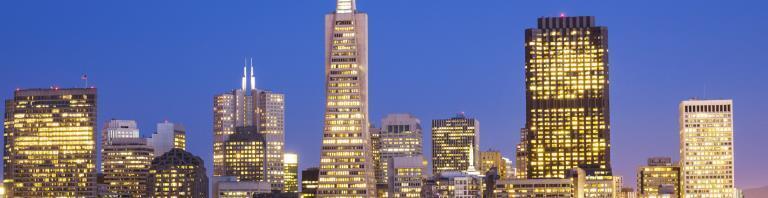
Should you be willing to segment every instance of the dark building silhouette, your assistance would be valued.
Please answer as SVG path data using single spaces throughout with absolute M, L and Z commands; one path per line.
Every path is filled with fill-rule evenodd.
M 175 148 L 154 159 L 150 169 L 150 175 L 148 179 L 148 196 L 156 198 L 208 198 L 208 180 L 203 160 L 186 151 Z

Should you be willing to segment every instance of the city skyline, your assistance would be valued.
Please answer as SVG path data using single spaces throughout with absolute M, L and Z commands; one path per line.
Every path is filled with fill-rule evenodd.
M 726 78 L 739 72 L 723 73 L 719 70 L 712 69 L 708 72 L 699 71 L 694 73 L 714 80 L 708 80 L 692 78 L 674 79 L 677 74 L 687 74 L 683 72 L 673 72 L 668 76 L 662 75 L 658 80 L 669 83 L 691 83 L 706 84 L 695 86 L 691 85 L 687 86 L 676 85 L 679 88 L 671 88 L 666 85 L 657 84 L 652 86 L 639 86 L 640 89 L 631 89 L 635 91 L 658 91 L 658 94 L 672 92 L 684 92 L 665 97 L 654 98 L 642 105 L 634 104 L 639 101 L 629 97 L 638 97 L 643 98 L 643 93 L 628 93 L 633 91 L 625 90 L 633 87 L 628 84 L 638 80 L 644 80 L 640 74 L 655 76 L 654 72 L 646 70 L 626 70 L 628 60 L 638 60 L 646 57 L 633 57 L 631 53 L 615 51 L 629 50 L 626 48 L 616 47 L 616 40 L 622 41 L 617 35 L 624 35 L 613 31 L 612 48 L 612 68 L 624 69 L 623 72 L 637 71 L 641 72 L 636 74 L 618 73 L 621 75 L 612 75 L 612 83 L 618 83 L 619 87 L 612 85 L 612 92 L 616 97 L 612 97 L 613 133 L 614 141 L 620 142 L 612 142 L 613 148 L 613 167 L 616 174 L 624 176 L 626 181 L 633 181 L 631 178 L 635 167 L 642 165 L 646 157 L 665 155 L 678 159 L 677 153 L 677 125 L 676 104 L 680 101 L 698 95 L 703 97 L 703 87 L 712 86 L 708 88 L 709 95 L 718 98 L 734 98 L 740 108 L 737 116 L 735 133 L 736 137 L 737 162 L 736 178 L 737 186 L 744 188 L 740 183 L 744 180 L 739 177 L 756 177 L 745 184 L 748 188 L 762 186 L 758 177 L 766 175 L 764 170 L 755 169 L 767 163 L 755 158 L 758 147 L 747 145 L 752 137 L 764 137 L 765 135 L 759 134 L 760 128 L 756 128 L 759 118 L 759 109 L 765 109 L 765 105 L 757 102 L 759 97 L 748 95 L 754 93 L 744 93 L 736 92 L 730 89 L 740 90 L 744 89 L 735 85 L 744 85 L 739 82 L 724 83 L 726 85 L 717 85 L 721 81 L 716 79 L 724 73 Z M 7 59 L 0 62 L 3 71 L 8 71 L 9 76 L 4 76 L 0 84 L 5 91 L 1 93 L 4 99 L 9 98 L 9 93 L 16 88 L 46 87 L 52 83 L 59 82 L 61 87 L 75 87 L 82 83 L 78 81 L 80 73 L 88 73 L 92 84 L 98 87 L 100 91 L 105 92 L 100 94 L 113 99 L 126 96 L 118 92 L 125 89 L 131 93 L 140 95 L 160 93 L 157 101 L 146 101 L 140 102 L 130 101 L 131 95 L 124 100 L 111 101 L 103 98 L 99 100 L 108 106 L 101 110 L 96 129 L 100 129 L 104 122 L 110 118 L 138 120 L 144 136 L 153 130 L 145 124 L 154 124 L 164 119 L 168 119 L 187 126 L 189 136 L 187 141 L 202 144 L 211 139 L 205 137 L 210 136 L 210 108 L 207 113 L 199 110 L 191 110 L 195 113 L 186 112 L 184 108 L 205 108 L 210 107 L 210 97 L 222 90 L 237 88 L 238 62 L 244 56 L 251 56 L 255 53 L 244 50 L 228 55 L 220 55 L 216 58 L 207 59 L 206 64 L 194 64 L 196 68 L 189 69 L 197 71 L 199 76 L 206 76 L 199 73 L 208 73 L 214 70 L 223 70 L 213 74 L 214 78 L 203 81 L 204 89 L 190 89 L 189 85 L 198 85 L 202 82 L 192 82 L 181 77 L 173 78 L 174 74 L 168 71 L 157 74 L 148 74 L 148 84 L 139 83 L 140 86 L 132 89 L 126 87 L 134 85 L 133 80 L 145 78 L 116 76 L 111 80 L 108 60 L 89 63 L 98 66 L 84 67 L 78 65 L 88 62 L 86 58 L 78 58 L 78 60 L 65 60 L 63 65 L 52 64 L 42 68 L 47 68 L 51 71 L 62 71 L 53 76 L 49 74 L 36 74 L 31 72 L 36 70 L 27 69 L 26 66 L 33 67 L 39 63 L 24 62 L 24 57 L 33 55 L 24 55 L 20 57 L 14 57 L 13 54 L 25 53 L 26 49 L 20 52 L 6 53 L 11 55 L 0 55 L 0 59 Z M 504 75 L 491 75 L 491 81 L 478 76 L 483 72 L 471 71 L 467 74 L 473 77 L 474 81 L 453 82 L 454 78 L 460 78 L 463 73 L 445 73 L 440 71 L 436 74 L 449 74 L 448 77 L 439 77 L 433 80 L 417 81 L 422 84 L 437 89 L 425 91 L 418 93 L 436 93 L 444 89 L 437 87 L 442 83 L 455 83 L 459 86 L 469 86 L 461 84 L 470 82 L 472 86 L 485 86 L 494 87 L 492 82 L 505 82 L 499 78 L 510 78 L 509 91 L 489 90 L 479 90 L 487 96 L 502 93 L 503 97 L 496 99 L 488 99 L 489 103 L 502 105 L 501 110 L 492 110 L 497 106 L 480 104 L 474 105 L 466 104 L 466 98 L 460 96 L 454 99 L 447 98 L 443 101 L 433 104 L 424 101 L 439 100 L 428 96 L 420 97 L 415 97 L 414 101 L 407 101 L 386 95 L 397 93 L 397 88 L 403 88 L 398 80 L 391 76 L 413 77 L 408 74 L 395 73 L 396 70 L 387 72 L 386 67 L 393 67 L 401 70 L 408 67 L 399 65 L 401 61 L 383 60 L 376 60 L 372 58 L 372 61 L 382 61 L 371 65 L 371 70 L 383 70 L 380 74 L 371 73 L 373 102 L 371 106 L 372 110 L 370 114 L 371 120 L 375 120 L 389 113 L 404 112 L 410 112 L 424 120 L 429 120 L 447 117 L 459 111 L 466 111 L 469 116 L 477 118 L 484 123 L 482 142 L 480 150 L 491 148 L 501 150 L 504 156 L 511 159 L 514 155 L 514 145 L 517 141 L 520 128 L 524 120 L 520 119 L 523 97 L 521 97 L 523 87 L 521 77 L 523 63 L 521 57 L 521 46 L 512 44 L 521 44 L 522 37 L 520 37 L 523 28 L 532 27 L 538 15 L 531 15 L 524 18 L 518 18 L 511 21 L 525 25 L 508 25 L 510 29 L 517 33 L 508 35 L 494 35 L 509 37 L 504 39 L 515 43 L 507 43 L 503 50 L 493 51 L 491 58 L 507 57 L 502 61 L 497 63 L 496 67 L 504 67 L 508 69 L 501 69 L 494 67 L 480 68 L 495 72 L 504 71 Z M 301 170 L 311 166 L 316 166 L 319 159 L 316 151 L 319 147 L 319 135 L 322 128 L 316 124 L 321 120 L 322 104 L 316 101 L 322 101 L 321 87 L 309 85 L 309 90 L 297 89 L 289 85 L 285 92 L 288 98 L 287 104 L 288 108 L 286 138 L 287 151 L 297 152 L 302 155 Z M 283 90 L 283 81 L 293 81 L 294 77 L 290 77 L 280 73 L 294 71 L 292 68 L 283 68 L 278 65 L 270 62 L 277 58 L 266 56 L 262 57 L 256 56 L 257 64 L 256 71 L 261 87 L 277 90 Z M 634 148 L 644 148 L 639 145 L 622 145 L 622 139 L 626 143 L 634 139 L 654 140 L 658 138 L 639 137 L 641 133 L 654 130 L 660 130 L 652 132 L 663 138 L 671 138 L 659 148 L 650 148 L 642 154 L 625 156 Z M 323 80 L 318 77 L 318 68 L 322 63 L 322 58 L 317 58 L 318 54 L 313 53 L 315 58 L 309 60 L 310 65 L 303 65 L 299 68 L 308 68 L 306 81 L 310 84 L 317 84 Z M 577 14 L 582 15 L 597 15 L 601 24 L 623 33 L 633 29 L 621 28 L 620 22 L 610 16 L 604 16 L 599 13 L 584 11 Z M 383 29 L 383 27 L 372 28 L 371 35 L 380 38 L 377 42 L 372 42 L 372 49 L 377 45 L 388 46 L 383 42 L 388 35 L 383 33 L 377 33 L 375 29 Z M 386 17 L 392 17 L 381 10 L 375 10 L 375 6 L 365 5 L 365 10 L 376 15 L 379 21 Z M 189 150 L 204 159 L 207 166 L 211 164 L 209 149 Z M 439 60 L 437 64 L 414 68 L 420 75 L 428 75 L 427 71 L 445 62 Z M 27 81 L 13 76 L 38 76 L 47 77 L 43 83 L 39 80 Z M 463 58 L 459 57 L 459 63 L 451 64 L 453 69 L 459 68 L 459 65 L 483 65 L 479 63 L 464 62 Z M 185 67 L 181 65 L 167 66 L 171 70 L 185 74 L 193 71 L 184 71 Z M 168 113 L 157 113 L 161 115 L 143 115 L 155 111 L 147 111 L 152 107 L 161 109 Z M 647 113 L 637 117 L 647 117 L 635 124 L 629 123 L 639 118 L 630 115 L 634 112 Z M 377 59 L 399 59 L 393 54 L 387 55 L 377 55 Z M 696 65 L 703 64 L 700 59 L 689 63 L 684 62 L 675 64 Z M 667 127 L 647 126 L 641 125 L 655 123 L 659 121 Z M 267 48 L 257 43 L 253 43 L 246 48 Z M 751 75 L 745 74 L 747 83 L 758 78 Z M 307 45 L 308 48 L 318 48 L 322 50 L 317 41 L 313 41 L 314 45 Z M 187 100 L 196 101 L 191 103 L 183 102 L 179 104 L 169 104 L 179 100 Z M 450 46 L 458 49 L 464 46 L 473 46 L 462 41 L 461 45 Z M 151 85 L 164 87 L 166 93 L 161 93 Z M 427 131 L 429 127 L 425 126 L 424 137 L 428 138 L 431 132 Z M 12 51 L 15 47 L 2 47 L 3 52 Z M 665 114 L 670 114 L 670 116 L 662 115 L 658 118 L 654 109 Z M 558 13 L 546 12 L 539 15 L 554 16 Z M 301 99 L 306 93 L 310 93 L 312 99 Z M 753 85 L 752 89 L 766 86 L 756 81 L 758 85 Z M 311 10 L 321 10 L 329 6 L 323 5 Z M 128 76 L 139 74 L 132 71 L 125 71 Z M 757 176 L 745 175 L 745 171 L 754 172 Z M 662 103 L 661 107 L 651 107 L 652 104 Z M 322 38 L 316 35 L 309 38 L 316 40 Z M 311 30 L 312 34 L 322 34 L 317 30 Z M 432 106 L 429 108 L 420 108 L 416 105 Z M 319 25 L 313 25 L 301 29 L 309 29 Z M 384 86 L 394 86 L 393 90 L 389 90 Z M 635 68 L 648 65 L 634 64 Z M 757 69 L 759 75 L 761 68 L 754 67 L 748 69 Z M 414 93 L 413 89 L 408 89 L 406 93 Z M 668 43 L 652 41 L 660 45 Z M 694 91 L 698 87 L 702 87 L 702 91 Z M 638 109 L 631 107 L 636 105 L 643 107 Z M 424 147 L 429 148 L 427 138 Z M 306 141 L 302 141 L 302 137 L 309 137 Z M 384 23 L 380 26 L 394 26 Z M 505 72 L 510 68 L 515 69 L 510 72 Z M 208 124 L 199 124 L 195 122 L 204 122 Z M 205 167 L 209 172 L 213 168 Z M 322 23 L 316 20 L 311 23 Z M 465 58 L 470 59 L 478 54 Z M 758 111 L 758 113 L 750 113 L 750 111 Z M 745 164 L 739 160 L 747 160 Z M 685 60 L 691 61 L 692 56 Z M 375 4 L 372 2 L 364 2 L 368 4 Z M 320 19 L 322 14 L 315 17 Z M 163 73 L 169 75 L 161 77 Z M 426 149 L 423 153 L 430 153 Z M 646 110 L 641 108 L 650 108 L 652 109 Z M 306 127 L 297 125 L 310 125 Z M 201 103 L 200 100 L 208 100 Z M 745 170 L 739 171 L 745 166 Z M 707 81 L 712 84 L 703 83 Z M 305 116 L 299 114 L 310 114 Z M 746 126 L 741 129 L 742 124 Z M 307 84 L 300 84 L 301 87 Z M 230 56 L 235 58 L 225 58 Z M 175 98 L 177 93 L 179 98 Z M 492 127 L 488 128 L 489 123 Z M 320 2 L 326 4 L 329 2 Z M 180 63 L 189 63 L 184 61 Z M 168 107 L 159 107 L 165 105 Z M 397 4 L 401 2 L 393 2 Z M 137 68 L 145 68 L 141 66 Z

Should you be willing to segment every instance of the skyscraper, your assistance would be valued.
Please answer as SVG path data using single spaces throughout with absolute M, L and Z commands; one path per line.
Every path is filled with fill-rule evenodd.
M 470 171 L 470 169 L 479 166 L 479 137 L 480 133 L 478 120 L 472 118 L 468 118 L 463 114 L 458 114 L 457 116 L 449 119 L 432 120 L 432 155 L 433 175 L 436 176 L 444 172 L 463 172 Z
M 388 164 L 390 158 L 399 157 L 409 157 L 420 156 L 423 154 L 422 149 L 422 132 L 420 120 L 412 115 L 408 114 L 390 114 L 382 119 L 382 128 L 378 130 L 372 130 L 372 139 L 375 148 L 374 152 L 378 152 L 379 157 L 377 173 L 380 173 L 383 177 L 379 178 L 378 184 L 388 184 L 387 178 Z
M 733 135 L 733 100 L 687 100 L 680 103 L 680 148 L 683 197 L 720 197 L 729 198 L 734 196 L 734 158 Z
M 151 163 L 154 158 L 154 151 L 144 138 L 111 138 L 109 142 L 102 147 L 102 169 L 105 183 L 109 192 L 120 197 L 146 197 L 147 192 L 147 180 Z
M 208 198 L 208 180 L 203 161 L 202 159 L 188 152 L 178 148 L 174 148 L 160 156 L 156 157 L 152 162 L 147 184 L 148 197 L 159 198 Z
M 283 191 L 283 171 L 284 135 L 284 117 L 285 97 L 283 94 L 257 89 L 254 74 L 253 64 L 251 59 L 250 68 L 250 78 L 247 77 L 248 71 L 247 62 L 245 66 L 244 64 L 241 88 L 214 96 L 214 133 L 213 146 L 214 154 L 213 158 L 214 168 L 214 176 L 228 176 L 223 173 L 226 168 L 223 164 L 224 149 L 223 144 L 229 137 L 235 133 L 235 128 L 254 126 L 257 130 L 264 138 L 266 142 L 266 153 L 264 161 L 265 165 L 264 170 L 264 181 L 269 182 L 274 190 Z
M 223 158 L 224 175 L 236 177 L 237 181 L 252 182 L 265 181 L 265 170 L 266 142 L 264 137 L 257 130 L 253 125 L 249 127 L 236 127 L 234 134 L 230 135 L 228 139 L 223 144 L 223 149 L 224 153 Z
M 368 109 L 368 41 L 367 14 L 356 11 L 354 0 L 337 0 L 337 11 L 326 15 L 325 19 L 326 45 L 326 107 L 320 165 L 320 177 L 318 193 L 318 197 L 373 197 L 375 192 L 374 163 L 371 156 Z
M 51 89 L 32 89 L 16 90 L 12 99 L 6 101 L 4 129 L 4 184 L 8 197 L 96 197 L 96 161 L 96 143 L 97 91 L 93 88 L 77 88 L 67 89 L 53 88 Z
M 178 148 L 184 150 L 186 149 L 186 131 L 184 126 L 166 121 L 157 124 L 156 132 L 152 134 L 150 138 L 147 139 L 148 144 L 151 145 L 154 150 L 154 156 L 160 156 L 174 148 Z
M 518 170 L 515 170 L 515 178 L 520 179 L 527 178 L 527 159 L 529 154 L 528 147 L 528 140 L 527 142 L 528 135 L 528 131 L 525 127 L 520 130 L 520 142 L 516 145 L 515 168 Z
M 421 154 L 416 156 L 394 157 L 388 158 L 389 163 L 387 172 L 388 182 L 388 197 L 395 198 L 416 197 L 420 197 L 423 182 L 426 172 L 426 162 Z
M 595 18 L 590 16 L 564 17 L 539 17 L 537 28 L 527 29 L 525 38 L 526 90 L 526 109 L 527 148 L 527 178 L 564 178 L 566 173 L 575 167 L 589 167 L 588 174 L 611 176 L 610 155 L 610 135 L 607 27 L 595 26 Z
M 298 165 L 299 155 L 292 153 L 285 153 L 284 158 L 284 176 L 285 188 L 285 192 L 292 193 L 298 193 L 299 191 L 298 186 L 299 188 L 298 173 Z
M 105 145 L 111 142 L 111 139 L 118 138 L 139 138 L 140 136 L 136 121 L 132 120 L 116 120 L 114 119 L 107 122 L 103 130 L 102 135 L 102 145 Z

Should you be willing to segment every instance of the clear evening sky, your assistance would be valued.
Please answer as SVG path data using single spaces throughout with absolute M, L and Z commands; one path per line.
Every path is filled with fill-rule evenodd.
M 358 0 L 358 8 L 370 16 L 370 115 L 375 125 L 386 113 L 409 112 L 420 118 L 425 131 L 425 151 L 430 155 L 430 120 L 447 118 L 460 111 L 481 121 L 481 149 L 495 148 L 513 160 L 520 127 L 524 127 L 524 29 L 536 26 L 536 17 L 565 15 L 596 15 L 597 24 L 609 28 L 612 137 L 612 162 L 615 174 L 624 175 L 627 187 L 634 185 L 635 171 L 650 156 L 671 156 L 678 160 L 678 103 L 691 97 L 734 98 L 735 114 L 736 183 L 740 189 L 768 185 L 768 134 L 765 126 L 768 109 L 767 57 L 768 37 L 768 3 L 761 1 L 718 1 L 478 0 Z M 99 88 L 99 129 L 110 118 L 138 120 L 143 136 L 152 133 L 156 123 L 165 120 L 184 124 L 188 131 L 188 150 L 204 159 L 211 171 L 212 101 L 214 94 L 240 87 L 243 57 L 254 57 L 258 87 L 285 93 L 287 98 L 286 150 L 300 153 L 301 169 L 319 164 L 324 96 L 323 15 L 334 9 L 335 0 L 268 0 L 228 1 L 0 1 L 0 99 L 10 99 L 13 89 L 58 86 L 67 87 L 83 86 L 79 76 L 87 72 L 91 84 Z

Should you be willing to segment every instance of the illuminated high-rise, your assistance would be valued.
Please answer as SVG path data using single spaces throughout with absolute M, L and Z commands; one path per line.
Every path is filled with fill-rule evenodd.
M 257 89 L 254 74 L 254 68 L 251 60 L 250 69 L 250 78 L 247 77 L 248 71 L 247 65 L 243 69 L 242 83 L 241 88 L 214 96 L 214 105 L 213 112 L 214 118 L 213 161 L 214 165 L 213 176 L 230 176 L 223 173 L 225 169 L 223 158 L 225 153 L 224 152 L 223 144 L 229 137 L 235 133 L 235 128 L 240 127 L 244 127 L 255 126 L 258 133 L 262 135 L 266 142 L 266 153 L 264 157 L 264 176 L 263 181 L 269 182 L 273 190 L 282 191 L 284 183 L 283 178 L 284 129 L 285 96 L 283 94 Z
M 65 89 L 54 88 L 50 89 L 30 89 L 16 90 L 12 99 L 6 101 L 4 129 L 4 184 L 8 197 L 95 197 L 97 176 L 96 157 L 96 143 L 97 91 L 93 88 L 79 88 Z
M 527 160 L 529 152 L 528 150 L 528 144 L 527 137 L 528 131 L 525 127 L 520 130 L 520 142 L 516 146 L 515 170 L 515 178 L 520 179 L 527 178 Z
M 675 198 L 680 197 L 680 166 L 673 164 L 671 158 L 667 157 L 655 157 L 648 159 L 647 166 L 638 167 L 637 178 L 637 193 L 642 197 L 664 197 Z
M 228 139 L 222 145 L 224 153 L 223 158 L 224 175 L 237 178 L 237 181 L 252 182 L 265 181 L 265 165 L 266 145 L 265 138 L 259 133 L 257 131 L 256 127 L 251 126 L 249 127 L 236 127 L 234 134 L 230 135 Z
M 336 11 L 325 16 L 326 60 L 325 66 L 326 94 L 326 103 L 321 154 L 318 197 L 372 197 L 376 195 L 375 188 L 374 165 L 372 157 L 369 129 L 368 100 L 368 39 L 367 14 L 356 11 L 354 0 L 338 0 Z
M 173 123 L 165 121 L 157 124 L 156 132 L 152 134 L 150 138 L 147 139 L 148 144 L 151 145 L 154 150 L 154 156 L 160 156 L 174 148 L 186 150 L 186 131 L 183 125 Z
M 146 197 L 147 192 L 147 177 L 149 177 L 149 171 L 151 163 L 154 158 L 154 151 L 144 138 L 112 138 L 109 142 L 102 147 L 102 167 L 104 182 L 107 186 L 107 191 L 119 197 Z
M 174 148 L 164 154 L 153 159 L 150 170 L 147 185 L 148 197 L 159 198 L 207 198 L 209 194 L 208 178 L 205 170 L 204 163 L 202 159 L 188 152 L 178 148 Z
M 733 131 L 733 100 L 687 100 L 682 102 L 679 107 L 680 113 L 680 160 L 682 183 L 682 196 L 688 198 L 709 197 L 730 198 L 734 196 L 734 162 Z
M 383 184 L 388 185 L 387 172 L 389 168 L 388 162 L 395 157 L 413 157 L 422 155 L 422 130 L 420 120 L 411 114 L 390 114 L 381 120 L 382 125 L 381 129 L 371 130 L 372 140 L 374 147 L 374 155 L 377 165 L 376 173 L 379 174 L 377 178 L 377 185 Z
M 448 119 L 432 120 L 432 159 L 433 175 L 436 176 L 444 172 L 458 172 L 477 171 L 475 170 L 469 170 L 479 166 L 479 140 L 479 121 L 472 118 L 467 118 L 464 114 L 460 114 L 455 117 Z
M 284 158 L 284 172 L 285 192 L 292 193 L 299 193 L 298 168 L 299 156 L 293 153 L 285 153 Z
M 539 17 L 537 28 L 527 29 L 525 39 L 526 115 L 527 143 L 523 144 L 527 147 L 527 178 L 564 178 L 567 172 L 576 167 L 588 167 L 588 174 L 611 176 L 610 155 L 609 83 L 608 78 L 608 41 L 607 28 L 603 26 L 596 26 L 594 17 L 588 16 L 566 17 Z

